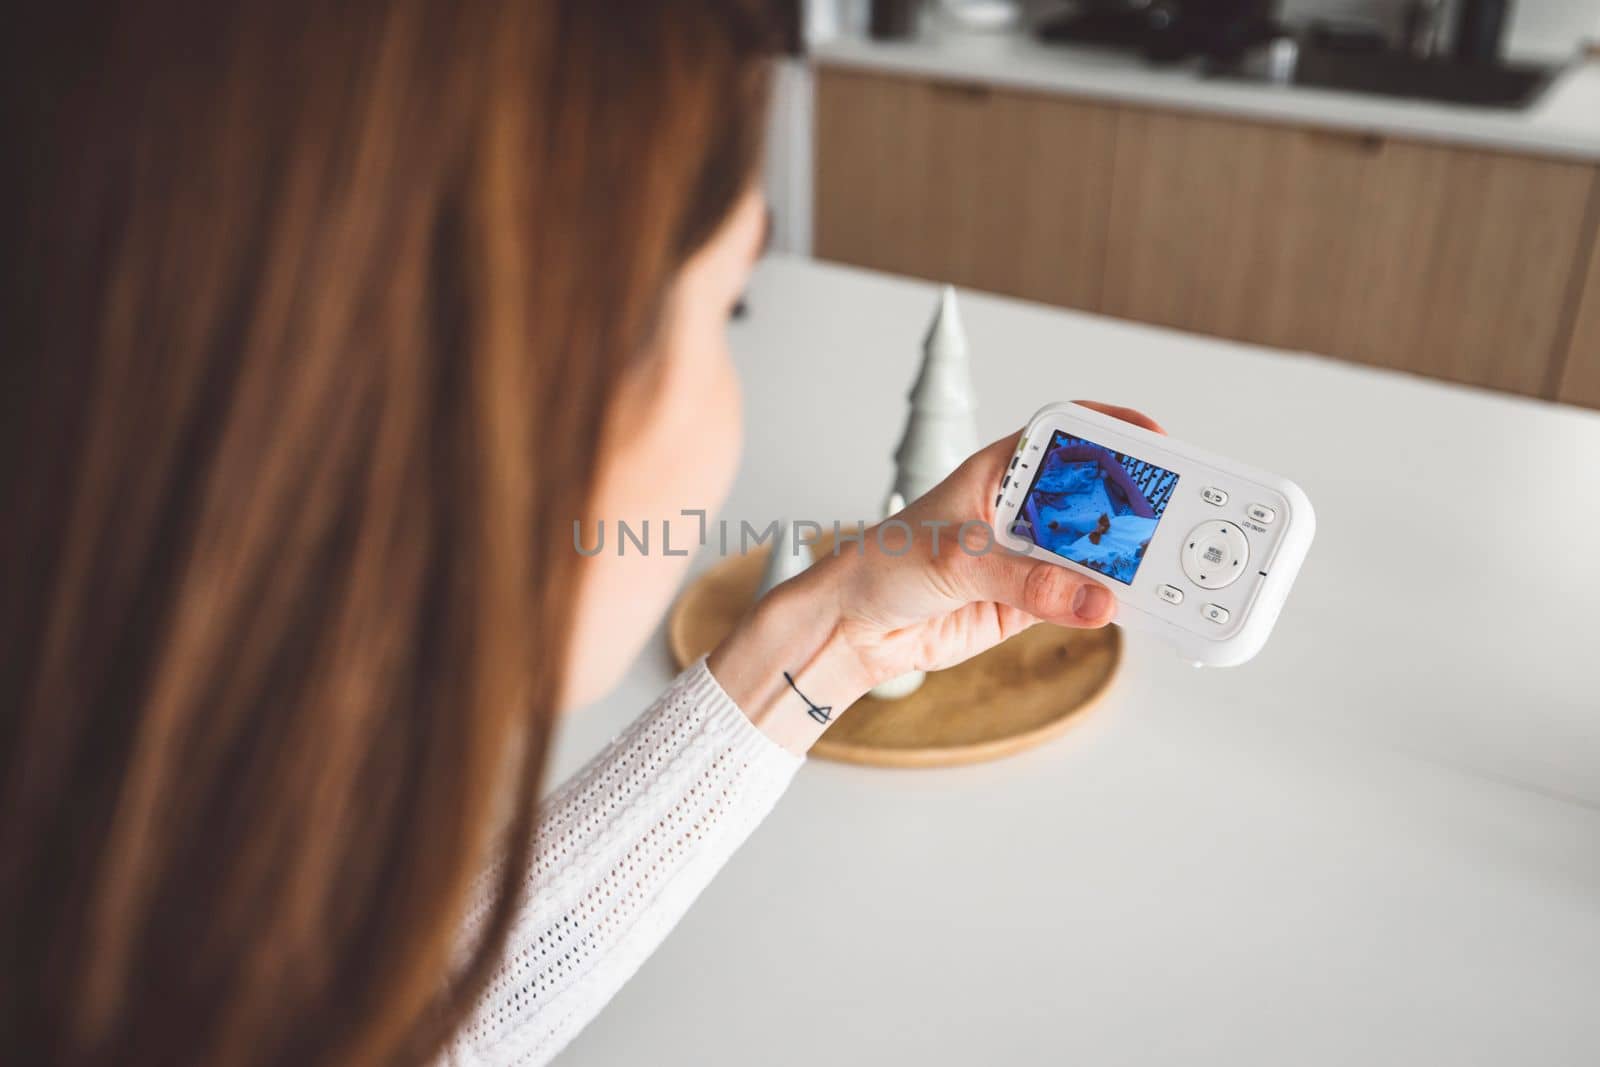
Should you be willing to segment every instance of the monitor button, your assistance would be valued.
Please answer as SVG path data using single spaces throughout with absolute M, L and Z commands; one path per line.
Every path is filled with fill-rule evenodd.
M 1209 621 L 1218 625 L 1226 624 L 1231 616 L 1228 610 L 1216 604 L 1207 604 L 1203 609 L 1202 614 Z
M 1251 504 L 1247 509 L 1247 514 L 1249 518 L 1263 525 L 1271 524 L 1275 519 L 1276 513 L 1274 508 L 1260 504 Z
M 1202 489 L 1202 499 L 1207 502 L 1215 506 L 1224 506 L 1228 500 L 1228 494 L 1223 490 L 1213 487 L 1206 487 Z
M 1183 590 L 1169 584 L 1157 586 L 1156 592 L 1160 599 L 1173 605 L 1181 604 L 1184 598 Z
M 1231 584 L 1244 574 L 1249 558 L 1249 543 L 1243 531 L 1233 523 L 1222 521 L 1211 521 L 1195 527 L 1186 538 L 1180 553 L 1180 561 L 1184 574 L 1194 583 L 1204 589 L 1220 589 Z

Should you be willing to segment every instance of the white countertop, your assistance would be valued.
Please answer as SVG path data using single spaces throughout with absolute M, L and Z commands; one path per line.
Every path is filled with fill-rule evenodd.
M 1419 139 L 1590 160 L 1600 159 L 1600 63 L 1579 64 L 1564 72 L 1530 109 L 1507 111 L 1293 86 L 1275 86 L 1201 77 L 1193 66 L 1153 67 L 1129 53 L 1091 47 L 1045 45 L 1019 33 L 985 34 L 932 31 L 916 40 L 890 43 L 845 36 L 813 47 L 816 64 L 977 82 L 1005 87 L 1174 109 L 1200 111 L 1260 120 L 1377 132 Z
M 784 1067 L 1070 1063 L 1159 1067 L 1470 1064 L 1540 1067 L 1600 1061 L 1600 414 L 978 294 L 962 293 L 986 438 L 1014 430 L 1045 400 L 1090 397 L 1140 406 L 1180 437 L 1297 479 L 1318 508 L 1318 539 L 1268 648 L 1243 668 L 1197 672 L 1142 634 L 1128 633 L 1124 669 L 1106 700 L 1064 737 L 1006 761 L 958 769 L 889 772 L 814 761 L 661 949 L 562 1059 L 566 1067 L 647 1063 Z M 725 517 L 870 517 L 883 492 L 935 286 L 849 269 L 776 258 L 762 266 L 733 340 L 746 394 L 747 451 Z M 672 674 L 659 634 L 616 694 L 563 725 L 553 781 L 576 767 L 641 710 Z

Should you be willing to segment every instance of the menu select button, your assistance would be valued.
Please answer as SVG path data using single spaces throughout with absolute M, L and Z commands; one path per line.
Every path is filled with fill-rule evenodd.
M 1180 563 L 1185 576 L 1195 584 L 1205 589 L 1219 589 L 1229 585 L 1240 577 L 1249 558 L 1249 543 L 1243 530 L 1233 523 L 1222 521 L 1211 521 L 1195 527 L 1190 533 L 1180 554 Z

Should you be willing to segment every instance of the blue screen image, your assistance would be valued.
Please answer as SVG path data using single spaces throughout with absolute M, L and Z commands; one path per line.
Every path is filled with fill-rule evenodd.
M 1155 465 L 1076 436 L 1057 431 L 1040 462 L 1011 532 L 1047 550 L 1125 584 L 1132 582 L 1179 479 L 1177 474 Z

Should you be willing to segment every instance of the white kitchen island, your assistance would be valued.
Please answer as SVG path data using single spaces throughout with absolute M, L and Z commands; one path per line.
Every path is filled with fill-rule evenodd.
M 559 1062 L 580 1065 L 969 1065 L 1579 1065 L 1600 1063 L 1600 414 L 964 292 L 983 433 L 999 438 L 1049 399 L 1095 398 L 1142 407 L 1179 437 L 1297 479 L 1318 508 L 1319 535 L 1273 638 L 1258 660 L 1234 670 L 1196 671 L 1141 634 L 1129 633 L 1123 669 L 1109 697 L 1059 740 L 1004 762 L 947 770 L 888 771 L 814 762 L 655 956 Z M 726 518 L 872 518 L 890 483 L 890 460 L 935 286 L 781 258 L 762 265 L 733 339 L 746 394 L 746 453 Z M 658 636 L 613 696 L 562 726 L 554 780 L 571 771 L 637 714 L 673 673 Z

